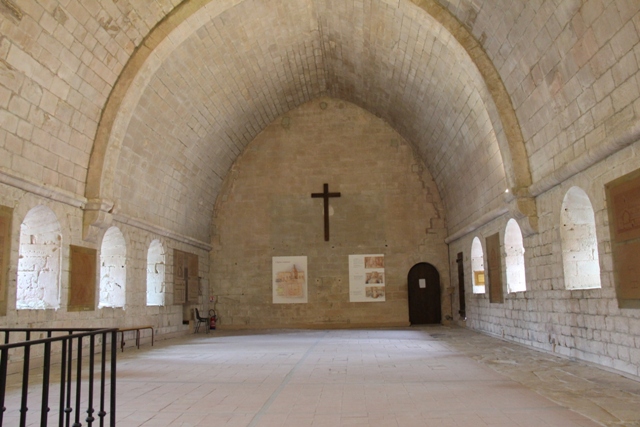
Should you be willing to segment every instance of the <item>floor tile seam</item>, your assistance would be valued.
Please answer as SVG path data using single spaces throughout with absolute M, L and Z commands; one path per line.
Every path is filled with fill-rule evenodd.
M 448 337 L 442 337 L 442 344 L 448 348 L 452 349 L 481 365 L 502 376 L 522 386 L 540 396 L 571 412 L 575 413 L 591 421 L 604 426 L 606 422 L 600 417 L 594 417 L 577 404 L 557 395 L 544 387 L 544 382 L 534 383 L 518 377 L 516 373 L 531 369 L 531 364 L 528 359 L 532 357 L 530 352 L 536 352 L 549 357 L 545 359 L 549 366 L 542 370 L 537 366 L 539 372 L 550 372 L 560 367 L 566 367 L 575 364 L 579 366 L 590 366 L 582 361 L 574 361 L 558 355 L 554 355 L 532 348 L 520 343 L 506 342 L 498 337 L 482 334 L 480 335 L 500 341 L 502 352 L 496 351 L 495 347 L 488 350 L 492 356 L 488 356 L 486 346 L 474 345 L 469 348 L 464 348 Z M 495 357 L 507 356 L 511 359 L 515 359 L 517 367 L 512 371 L 508 368 L 512 365 L 505 365 L 492 363 Z M 583 398 L 603 411 L 608 415 L 620 421 L 620 418 L 612 414 L 607 409 L 588 398 Z M 615 425 L 609 423 L 605 425 Z
M 289 384 L 293 386 L 310 386 L 314 385 L 335 386 L 339 385 L 353 387 L 364 386 L 369 387 L 378 386 L 382 387 L 406 385 L 430 385 L 428 386 L 440 385 L 445 386 L 449 384 L 469 384 L 469 381 L 457 381 L 453 382 L 449 381 L 404 381 L 400 382 L 380 381 L 362 381 L 358 382 L 348 381 L 341 381 L 339 382 L 335 381 L 329 382 L 309 381 L 301 382 L 290 382 Z M 496 380 L 498 381 L 490 381 L 476 382 L 478 386 L 494 386 L 509 383 L 513 384 L 513 382 L 508 380 L 504 381 Z
M 491 407 L 487 410 L 483 409 L 459 407 L 453 407 L 449 409 L 436 409 L 426 408 L 416 413 L 420 414 L 439 415 L 448 415 L 454 412 L 458 415 L 472 414 L 487 417 L 494 416 L 496 411 L 501 414 L 507 414 L 517 412 L 538 412 L 542 410 L 546 412 L 567 412 L 576 413 L 567 408 L 551 405 L 548 406 L 527 406 L 506 408 L 496 407 Z M 314 414 L 325 415 L 329 413 L 338 414 L 352 414 L 356 413 L 377 414 L 402 413 L 407 410 L 403 408 L 391 412 L 388 408 L 384 408 L 377 410 L 356 410 L 348 408 L 346 409 L 340 409 L 333 411 L 325 410 L 303 411 L 290 411 L 287 413 L 304 414 Z M 285 412 L 272 412 L 268 415 L 283 414 Z M 486 413 L 490 410 L 491 414 Z
M 433 379 L 399 380 L 391 381 L 384 379 L 378 380 L 356 381 L 346 381 L 350 379 L 345 377 L 345 383 L 357 385 L 364 384 L 369 385 L 377 383 L 384 384 L 429 384 L 452 383 L 476 383 L 480 384 L 499 383 L 512 383 L 521 385 L 531 390 L 527 385 L 509 378 L 503 379 L 467 379 L 463 378 L 457 379 Z M 268 385 L 277 381 L 269 382 L 224 381 L 218 382 L 212 380 L 207 382 L 207 386 L 234 385 L 259 386 Z M 168 380 L 147 380 L 142 383 L 145 384 L 202 384 L 202 379 L 193 381 L 181 380 L 170 381 Z M 335 381 L 305 381 L 304 384 L 335 384 Z M 123 383 L 140 385 L 142 382 L 132 379 L 130 380 L 122 380 L 117 383 Z M 299 377 L 293 384 L 301 384 Z
M 307 358 L 312 353 L 315 348 L 329 333 L 326 330 L 323 334 L 318 336 L 315 342 L 311 345 L 300 359 L 287 374 L 279 386 L 272 394 L 259 411 L 256 413 L 248 427 L 255 427 L 259 422 L 262 417 L 268 410 L 276 399 L 288 384 L 298 368 L 303 365 Z

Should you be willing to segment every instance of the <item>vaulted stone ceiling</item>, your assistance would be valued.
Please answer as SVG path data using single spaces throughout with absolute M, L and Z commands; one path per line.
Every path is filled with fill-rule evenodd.
M 210 217 L 217 192 L 235 158 L 264 125 L 318 94 L 349 100 L 385 119 L 410 141 L 434 175 L 446 206 L 450 241 L 509 211 L 528 214 L 531 226 L 535 225 L 536 197 L 637 140 L 640 135 L 637 46 L 640 41 L 640 3 L 633 0 L 606 1 L 450 0 L 273 0 L 94 0 L 83 2 L 5 2 L 16 7 L 0 7 L 0 181 L 84 209 L 85 238 L 95 242 L 110 223 L 112 211 L 119 222 L 135 222 L 151 231 L 194 237 L 200 243 L 208 241 Z M 505 188 L 511 189 L 517 203 L 501 203 Z
M 449 230 L 459 228 L 473 214 L 480 215 L 500 207 L 505 190 L 511 186 L 509 148 L 493 98 L 476 64 L 454 36 L 425 10 L 408 1 L 360 0 L 239 0 L 233 1 L 212 1 L 176 16 L 168 31 L 160 25 L 147 42 L 146 61 L 121 76 L 122 94 L 114 89 L 115 107 L 103 117 L 104 148 L 94 148 L 87 193 L 88 198 L 114 200 L 116 214 L 137 218 L 202 240 L 209 229 L 213 206 L 220 187 L 238 155 L 266 125 L 293 108 L 318 96 L 327 95 L 357 104 L 387 121 L 414 146 L 434 177 L 446 205 Z

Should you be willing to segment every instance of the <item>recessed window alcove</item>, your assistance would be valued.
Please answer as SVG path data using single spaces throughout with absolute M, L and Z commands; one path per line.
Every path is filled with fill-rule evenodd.
M 104 236 L 101 248 L 100 261 L 100 285 L 99 308 L 109 307 L 116 308 L 123 308 L 125 304 L 126 266 L 126 243 L 124 237 L 119 229 L 115 226 L 108 229 Z
M 514 219 L 510 219 L 507 224 L 505 231 L 505 236 L 504 240 L 505 246 L 505 258 L 507 282 L 508 292 L 510 293 L 526 291 L 526 279 L 524 257 L 525 249 L 523 243 L 523 239 L 521 230 L 518 224 Z
M 163 246 L 159 240 L 155 240 L 151 242 L 147 255 L 147 297 L 146 301 L 147 306 L 165 306 L 165 251 Z
M 484 255 L 482 245 L 478 237 L 474 237 L 472 244 L 471 251 L 472 282 L 473 294 L 485 294 L 485 280 L 484 259 Z
M 60 281 L 61 247 L 62 240 L 60 224 L 54 212 L 48 207 L 40 205 L 30 210 L 27 214 L 20 228 L 19 258 L 18 265 L 16 303 L 17 310 L 28 309 L 58 309 L 60 305 Z
M 588 196 L 580 187 L 572 187 L 566 194 L 562 203 L 560 230 L 564 276 L 565 289 L 589 289 L 601 287 L 599 257 L 594 212 Z

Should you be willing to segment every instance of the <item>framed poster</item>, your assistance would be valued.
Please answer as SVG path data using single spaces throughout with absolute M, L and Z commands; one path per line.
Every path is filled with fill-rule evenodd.
M 367 254 L 365 255 L 349 255 L 349 288 L 350 302 L 382 302 L 386 301 L 385 288 L 385 279 L 384 254 Z
M 307 278 L 307 256 L 292 256 L 290 257 L 272 257 L 272 299 L 274 304 L 308 303 Z
M 90 311 L 95 310 L 96 276 L 97 272 L 97 250 L 94 249 L 70 245 L 70 268 L 68 302 L 67 311 Z
M 605 184 L 605 189 L 612 246 L 614 281 L 619 308 L 640 308 L 640 267 L 637 255 L 640 251 L 640 169 Z

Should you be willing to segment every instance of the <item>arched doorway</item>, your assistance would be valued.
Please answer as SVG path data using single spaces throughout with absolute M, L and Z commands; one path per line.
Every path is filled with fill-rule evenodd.
M 437 324 L 441 323 L 441 312 L 440 279 L 439 274 L 436 268 L 429 263 L 423 262 L 415 265 L 411 268 L 408 274 L 409 321 L 412 325 L 421 324 Z

